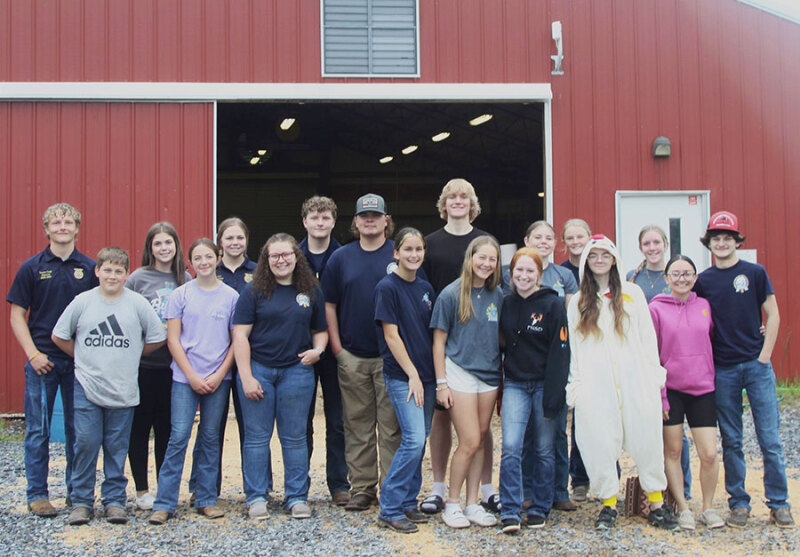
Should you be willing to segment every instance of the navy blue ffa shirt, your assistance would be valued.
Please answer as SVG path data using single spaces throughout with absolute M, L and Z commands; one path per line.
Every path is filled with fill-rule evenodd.
M 317 279 L 321 279 L 324 270 L 330 257 L 337 249 L 341 247 L 341 244 L 333 238 L 330 238 L 329 246 L 325 252 L 319 254 L 315 254 L 310 251 L 308 247 L 308 241 L 307 237 L 300 242 L 299 247 L 306 257 L 312 270 L 315 274 Z
M 45 250 L 26 260 L 20 268 L 12 284 L 7 297 L 8 302 L 30 310 L 28 325 L 33 341 L 39 351 L 49 356 L 67 358 L 69 357 L 54 345 L 50 337 L 53 329 L 59 317 L 76 295 L 99 285 L 95 272 L 95 261 L 75 249 L 65 261 L 52 254 L 49 245 Z
M 378 282 L 388 274 L 392 273 L 396 265 L 393 258 L 393 241 L 387 240 L 379 249 L 372 251 L 364 251 L 357 240 L 335 251 L 328 261 L 322 282 L 326 302 L 336 304 L 340 339 L 343 347 L 358 357 L 367 358 L 374 358 L 380 355 L 375 324 L 374 291 Z
M 714 329 L 712 345 L 715 364 L 722 366 L 730 366 L 754 360 L 758 357 L 763 346 L 764 338 L 760 331 L 762 320 L 762 305 L 768 296 L 774 293 L 770 280 L 763 266 L 741 260 L 732 267 L 723 270 L 713 266 L 698 275 L 694 290 L 699 296 L 707 299 L 711 306 Z
M 233 271 L 230 270 L 220 261 L 217 266 L 217 278 L 223 281 L 223 283 L 229 286 L 241 294 L 247 284 L 253 280 L 253 275 L 257 266 L 257 264 L 245 256 L 243 263 Z
M 298 354 L 312 348 L 312 331 L 322 331 L 328 328 L 325 315 L 323 294 L 317 286 L 310 295 L 298 293 L 294 286 L 277 285 L 269 300 L 253 290 L 249 283 L 242 292 L 237 302 L 234 317 L 234 325 L 240 324 L 253 325 L 249 338 L 252 359 L 265 366 L 279 368 L 288 367 L 299 363 Z
M 381 279 L 375 289 L 375 319 L 381 355 L 383 359 L 383 373 L 394 379 L 408 381 L 408 377 L 397 362 L 387 344 L 383 334 L 382 323 L 397 325 L 403 344 L 423 383 L 435 383 L 435 377 L 432 355 L 432 332 L 429 326 L 433 304 L 435 300 L 433 288 L 428 282 L 418 277 L 411 283 L 393 273 Z

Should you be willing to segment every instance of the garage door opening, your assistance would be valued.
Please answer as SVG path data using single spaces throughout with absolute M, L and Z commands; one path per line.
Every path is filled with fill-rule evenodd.
M 483 209 L 474 226 L 494 233 L 501 243 L 519 243 L 529 223 L 544 216 L 544 104 L 539 102 L 522 103 L 372 102 L 346 103 L 218 103 L 217 122 L 217 222 L 234 214 L 246 220 L 251 230 L 250 257 L 255 259 L 259 248 L 272 233 L 285 231 L 299 239 L 304 236 L 299 212 L 303 200 L 314 194 L 328 195 L 337 202 L 340 217 L 333 235 L 343 243 L 352 239 L 349 230 L 356 198 L 370 191 L 382 195 L 397 226 L 415 226 L 426 234 L 444 225 L 434 206 L 443 185 L 451 178 L 462 177 L 474 184 Z

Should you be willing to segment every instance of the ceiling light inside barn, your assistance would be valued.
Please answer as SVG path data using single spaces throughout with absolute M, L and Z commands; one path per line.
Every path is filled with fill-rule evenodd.
M 493 118 L 493 114 L 484 114 L 472 119 L 469 123 L 473 126 L 477 126 L 487 122 Z
M 381 164 L 385 164 L 390 162 L 394 159 L 393 158 L 392 156 L 386 156 L 378 160 Z
M 260 156 L 266 155 L 267 151 L 266 149 L 259 149 L 258 151 L 257 149 L 257 154 Z
M 410 145 L 406 147 L 401 151 L 405 156 L 414 152 L 418 149 L 418 145 Z
M 438 142 L 442 141 L 446 139 L 450 136 L 450 132 L 449 132 L 444 131 L 437 134 L 432 137 L 432 141 L 437 142 Z
M 294 119 L 296 118 L 284 118 L 280 124 L 280 128 L 285 131 L 289 130 L 294 124 L 296 120 Z
M 257 165 L 260 161 L 261 160 L 260 157 L 252 157 L 249 161 L 250 165 Z
M 545 196 L 544 192 L 540 192 L 537 195 L 539 196 L 537 197 L 544 198 Z

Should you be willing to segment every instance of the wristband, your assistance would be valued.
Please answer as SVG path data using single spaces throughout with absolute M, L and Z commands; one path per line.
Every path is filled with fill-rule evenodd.
M 444 384 L 448 383 L 446 379 L 437 379 L 436 382 L 437 385 Z
M 325 350 L 320 348 L 314 348 L 312 349 L 318 353 L 320 357 L 324 354 Z
M 37 350 L 28 360 L 30 362 L 41 354 L 41 352 Z
M 436 387 L 436 389 L 435 389 L 437 392 L 447 390 L 449 387 L 446 385 L 442 386 L 444 387 Z

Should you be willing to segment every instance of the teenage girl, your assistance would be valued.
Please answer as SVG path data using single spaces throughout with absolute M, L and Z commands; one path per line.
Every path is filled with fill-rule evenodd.
M 199 404 L 200 416 L 194 451 L 197 476 L 195 491 L 197 511 L 212 520 L 225 515 L 217 506 L 217 477 L 218 473 L 220 424 L 226 417 L 225 411 L 230 391 L 230 369 L 234 359 L 231 341 L 232 319 L 239 294 L 216 277 L 218 248 L 209 238 L 202 238 L 195 241 L 189 249 L 189 259 L 197 278 L 176 289 L 172 295 L 166 310 L 168 322 L 168 345 L 173 358 L 172 369 L 172 429 L 159 483 L 154 511 L 149 520 L 150 524 L 162 524 L 174 514 L 177 504 L 186 451 L 191 436 L 196 410 Z
M 404 533 L 417 532 L 416 523 L 427 522 L 427 516 L 416 507 L 422 478 L 421 467 L 432 419 L 435 399 L 435 377 L 432 353 L 432 336 L 429 327 L 434 299 L 433 286 L 416 276 L 425 256 L 425 242 L 422 233 L 413 228 L 403 228 L 394 239 L 394 258 L 397 262 L 397 268 L 378 283 L 375 290 L 375 319 L 380 327 L 378 338 L 383 362 L 383 373 L 387 393 L 395 410 L 401 431 L 401 441 L 380 491 L 380 511 L 377 524 Z
M 141 356 L 138 380 L 140 395 L 140 404 L 135 408 L 130 437 L 129 460 L 136 491 L 135 504 L 139 509 L 148 510 L 153 508 L 154 498 L 149 492 L 148 477 L 148 462 L 150 434 L 152 429 L 154 436 L 154 449 L 157 478 L 160 472 L 170 435 L 170 403 L 172 382 L 171 357 L 168 347 L 164 346 L 151 354 Z M 164 313 L 171 294 L 175 289 L 191 279 L 185 268 L 181 244 L 174 226 L 168 222 L 159 222 L 152 225 L 146 235 L 142 257 L 142 266 L 131 274 L 125 283 L 128 288 L 142 295 L 148 300 L 166 328 L 167 322 Z
M 666 264 L 666 253 L 668 242 L 665 232 L 657 225 L 651 224 L 643 227 L 638 236 L 638 246 L 645 259 L 636 268 L 627 273 L 626 280 L 633 282 L 643 290 L 648 303 L 658 294 L 669 293 L 669 289 L 664 271 Z
M 636 462 L 642 487 L 647 493 L 651 509 L 647 519 L 655 526 L 671 530 L 679 528 L 669 508 L 663 505 L 662 491 L 667 485 L 664 469 L 660 391 L 665 381 L 665 371 L 659 363 L 657 340 L 645 297 L 639 287 L 621 279 L 619 256 L 615 245 L 604 235 L 596 235 L 586 244 L 579 268 L 581 273 L 580 291 L 570 302 L 568 310 L 569 333 L 571 352 L 570 376 L 567 388 L 567 402 L 575 408 L 576 437 L 594 491 L 603 501 L 603 507 L 594 527 L 602 531 L 614 526 L 617 514 L 615 509 L 619 484 L 615 464 L 623 448 Z
M 559 265 L 570 270 L 575 278 L 576 284 L 580 284 L 580 279 L 578 269 L 580 262 L 581 255 L 586 244 L 589 240 L 592 234 L 591 230 L 588 224 L 585 220 L 578 218 L 573 218 L 566 221 L 562 229 L 562 239 L 564 242 L 564 248 L 569 258 Z
M 724 522 L 712 505 L 718 477 L 717 442 L 715 391 L 715 372 L 711 341 L 713 325 L 709 302 L 692 292 L 697 277 L 695 265 L 691 259 L 682 255 L 675 255 L 666 265 L 666 279 L 671 294 L 657 294 L 650 303 L 650 309 L 659 343 L 661 363 L 667 370 L 666 387 L 662 392 L 664 419 L 663 434 L 664 438 L 665 468 L 670 491 L 677 501 L 678 519 L 681 529 L 695 529 L 695 520 L 684 495 L 684 481 L 681 463 L 684 415 L 688 421 L 700 460 L 700 477 L 703 497 L 701 521 L 709 528 L 723 527 Z
M 471 241 L 467 248 L 460 278 L 443 289 L 434 305 L 431 326 L 434 330 L 433 353 L 437 384 L 437 402 L 448 409 L 460 443 L 451 460 L 449 492 L 443 515 L 444 523 L 453 528 L 465 528 L 472 523 L 482 526 L 494 526 L 498 519 L 480 505 L 479 488 L 483 457 L 482 444 L 489 427 L 500 384 L 500 361 L 498 327 L 503 295 L 500 286 L 500 247 L 492 236 L 481 236 Z M 461 489 L 466 479 L 466 508 L 462 511 L 459 501 Z
M 250 518 L 257 520 L 268 519 L 266 492 L 268 485 L 266 462 L 270 460 L 270 440 L 276 422 L 283 455 L 285 507 L 294 518 L 302 519 L 311 517 L 311 509 L 308 504 L 308 453 L 306 439 L 307 417 L 315 386 L 314 365 L 325 351 L 328 338 L 323 294 L 311 269 L 294 238 L 283 232 L 270 237 L 262 248 L 253 280 L 242 292 L 236 306 L 233 336 L 235 357 L 238 370 L 237 384 L 244 418 L 245 438 L 243 453 L 244 485 Z
M 529 528 L 542 528 L 554 502 L 555 484 L 555 447 L 557 430 L 564 430 L 564 426 L 559 418 L 565 405 L 565 388 L 569 364 L 566 312 L 563 301 L 552 288 L 541 285 L 543 262 L 539 252 L 535 248 L 527 247 L 517 250 L 511 261 L 511 276 L 513 292 L 503 300 L 500 327 L 505 349 L 502 422 L 503 432 L 503 448 L 500 473 L 501 516 L 503 533 L 516 533 L 520 527 L 520 514 L 523 497 L 522 455 L 525 448 L 531 452 L 532 489 L 530 495 L 531 503 L 527 510 L 527 524 Z M 533 431 L 530 442 L 533 446 L 527 447 L 527 431 Z

